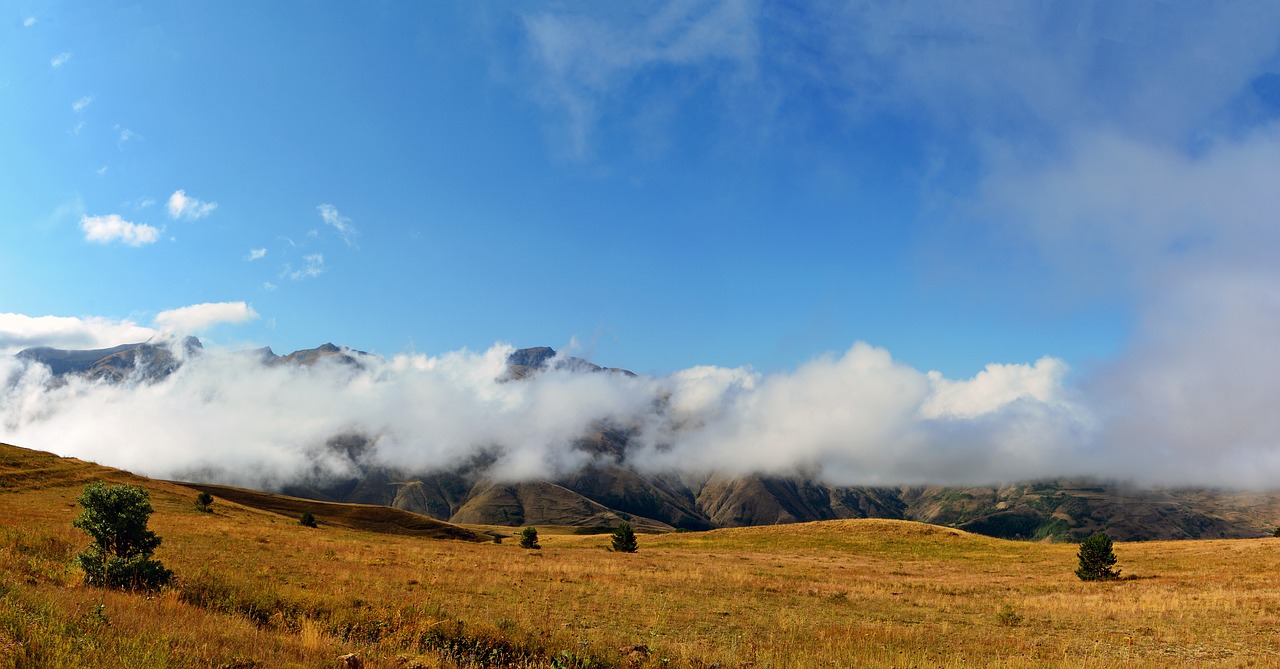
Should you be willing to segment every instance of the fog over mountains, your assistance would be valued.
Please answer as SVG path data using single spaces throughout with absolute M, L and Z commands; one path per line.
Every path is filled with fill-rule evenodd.
M 75 455 L 103 454 L 103 460 L 158 476 L 184 476 L 197 471 L 253 486 L 281 485 L 306 475 L 348 474 L 357 456 L 336 454 L 325 445 L 338 436 L 357 434 L 372 444 L 357 459 L 416 470 L 454 467 L 486 454 L 486 474 L 509 481 L 569 474 L 603 457 L 575 446 L 582 437 L 605 427 L 625 434 L 627 464 L 647 472 L 809 474 L 834 483 L 885 484 L 1013 480 L 1046 475 L 1089 473 L 1075 457 L 1089 418 L 1060 385 L 1066 366 L 1050 357 L 1031 365 L 992 365 L 971 380 L 950 380 L 897 363 L 883 350 L 859 342 L 843 354 L 816 359 L 788 374 L 762 374 L 748 368 L 696 367 L 658 378 L 600 369 L 591 363 L 547 349 L 519 350 L 499 344 L 484 352 L 459 351 L 438 356 L 402 355 L 385 358 L 331 345 L 278 357 L 271 351 L 204 350 L 195 339 L 157 338 L 147 343 L 89 352 L 27 349 L 5 362 L 4 427 L 12 439 Z
M 458 523 L 606 526 L 628 519 L 643 527 L 692 529 L 868 516 L 928 520 L 1010 537 L 1078 536 L 1104 526 L 1123 539 L 1261 535 L 1268 531 L 1280 512 L 1273 495 L 1141 487 L 1097 480 L 1141 480 L 1140 472 L 1117 470 L 1096 441 L 1096 418 L 1063 387 L 1064 364 L 1048 357 L 1032 365 L 992 365 L 972 379 L 953 380 L 900 365 L 881 349 L 858 343 L 841 355 L 817 359 L 789 374 L 764 375 L 748 369 L 696 367 L 665 377 L 644 377 L 544 348 L 519 349 L 499 344 L 483 352 L 383 357 L 329 344 L 280 357 L 268 348 L 245 351 L 206 350 L 196 338 L 168 338 L 92 351 L 30 348 L 0 362 L 2 440 L 155 476 L 266 489 L 326 500 L 387 504 Z

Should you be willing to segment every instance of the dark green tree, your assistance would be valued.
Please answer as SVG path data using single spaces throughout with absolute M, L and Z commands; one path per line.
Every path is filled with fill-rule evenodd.
M 85 574 L 85 582 L 90 585 L 117 588 L 152 589 L 168 584 L 173 573 L 152 557 L 153 552 L 161 543 L 161 538 L 146 527 L 153 510 L 147 491 L 137 486 L 123 485 L 106 486 L 102 481 L 85 486 L 78 502 L 82 510 L 72 525 L 88 533 L 94 542 L 77 555 L 77 562 Z
M 634 531 L 630 523 L 622 522 L 614 531 L 612 535 L 611 550 L 617 552 L 635 553 L 638 549 L 638 545 Z
M 541 547 L 539 543 L 537 530 L 533 527 L 527 527 L 522 530 L 520 538 L 520 547 L 527 549 L 540 549 Z
M 317 521 L 313 514 L 309 512 L 304 512 L 301 516 L 299 521 L 301 525 L 306 527 L 315 528 L 318 526 Z
M 1104 532 L 1097 532 L 1081 543 L 1078 555 L 1079 566 L 1075 574 L 1083 581 L 1113 580 L 1119 578 L 1120 570 L 1113 570 L 1112 566 L 1116 564 L 1117 558 L 1114 552 L 1112 539 Z
M 197 496 L 195 502 L 195 507 L 200 511 L 207 513 L 213 512 L 212 511 L 213 496 L 206 492 L 200 492 Z

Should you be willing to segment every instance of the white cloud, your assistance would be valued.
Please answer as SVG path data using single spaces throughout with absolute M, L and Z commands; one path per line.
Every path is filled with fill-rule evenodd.
M 1280 248 L 1280 227 L 1275 225 L 1275 212 L 1280 210 L 1280 191 L 1269 177 L 1280 160 L 1280 124 L 1272 124 L 1238 140 L 1216 139 L 1194 156 L 1167 145 L 1110 134 L 1090 134 L 1074 137 L 1068 154 L 1061 160 L 1035 168 L 1013 161 L 1000 164 L 987 176 L 982 191 L 982 211 L 1007 224 L 1010 231 L 1025 236 L 1061 274 L 1073 282 L 1099 275 L 1112 282 L 1121 277 L 1126 285 L 1159 279 L 1169 272 L 1202 263 L 1224 266 L 1267 265 Z
M 156 331 L 127 320 L 117 320 L 100 317 L 62 317 L 49 315 L 35 317 L 13 313 L 0 313 L 0 355 L 11 355 L 24 348 L 40 346 L 69 349 L 94 349 L 107 348 L 121 344 L 142 342 L 152 337 Z
M 269 291 L 275 291 L 278 287 L 277 285 L 269 281 L 265 281 L 262 286 L 264 290 Z
M 98 243 L 107 243 L 118 241 L 130 246 L 139 246 L 153 243 L 158 240 L 162 230 L 146 224 L 139 224 L 126 221 L 116 214 L 101 216 L 82 216 L 81 225 L 86 241 Z
M 92 104 L 94 100 L 94 96 L 85 96 L 75 101 L 72 105 L 72 109 L 78 113 L 82 112 Z
M 244 323 L 258 318 L 258 313 L 245 303 L 240 302 L 203 303 L 160 312 L 153 321 L 157 329 L 170 333 L 180 335 L 196 334 L 221 323 Z
M 317 206 L 317 209 L 325 223 L 334 228 L 348 246 L 353 246 L 353 240 L 359 234 L 351 224 L 350 219 L 343 217 L 337 209 L 332 204 L 322 204 Z
M 62 52 L 51 59 L 50 64 L 54 69 L 58 69 L 65 65 L 72 57 L 72 52 Z
M 255 261 L 261 259 L 267 255 L 267 248 L 256 248 L 249 251 L 245 258 L 246 261 Z
M 105 165 L 94 171 L 99 176 L 104 176 L 108 171 L 108 166 Z
M 1273 489 L 1280 474 L 1280 412 L 1275 411 L 1275 398 L 1280 396 L 1280 364 L 1272 353 L 1280 335 L 1280 276 L 1274 268 L 1191 273 L 1170 283 L 1167 290 L 1142 310 L 1142 319 L 1124 355 L 1109 364 L 1087 388 L 1103 420 L 1107 467 L 1131 473 L 1134 479 L 1178 484 L 1193 483 Z
M 628 459 L 651 469 L 738 474 L 818 471 L 827 480 L 840 483 L 885 484 L 936 482 L 986 482 L 1081 473 L 1081 468 L 1072 456 L 1086 442 L 1090 425 L 1087 411 L 1066 400 L 1053 361 L 1045 360 L 1036 366 L 994 365 L 971 381 L 952 381 L 894 362 L 887 351 L 859 343 L 841 356 L 815 359 L 792 373 L 757 375 L 748 371 L 694 368 L 663 381 L 672 411 L 666 419 L 649 423 L 641 440 L 646 446 Z
M 923 418 L 972 418 L 995 411 L 1012 402 L 1028 399 L 1050 406 L 1061 401 L 1063 380 L 1068 368 L 1063 361 L 1045 356 L 1032 365 L 1020 364 L 989 364 L 971 380 L 948 380 L 935 370 L 927 373 L 933 394 L 921 407 L 920 413 Z
M 326 271 L 325 261 L 323 254 L 318 253 L 306 255 L 303 259 L 305 264 L 302 268 L 295 270 L 290 265 L 286 265 L 281 275 L 282 278 L 288 278 L 295 281 L 311 278 L 315 278 Z
M 127 128 L 122 127 L 117 125 L 113 127 L 118 133 L 117 145 L 118 149 L 123 150 L 124 146 L 130 141 L 137 139 L 141 139 L 140 135 Z
M 31 16 L 24 19 L 23 24 L 24 28 L 29 28 L 35 25 L 38 21 L 36 17 Z
M 206 202 L 187 196 L 184 190 L 179 189 L 170 196 L 167 202 L 167 210 L 170 217 L 174 219 L 196 220 L 209 216 L 217 207 L 217 202 Z
M 976 416 L 931 420 L 920 417 L 920 407 L 931 399 L 934 386 L 925 374 L 892 361 L 887 352 L 860 343 L 841 356 L 818 358 L 792 373 L 767 375 L 705 367 L 662 378 L 628 377 L 620 374 L 547 371 L 518 382 L 500 382 L 511 346 L 497 345 L 482 353 L 459 351 L 438 356 L 402 355 L 389 359 L 365 358 L 363 368 L 324 363 L 311 367 L 263 367 L 250 357 L 208 349 L 162 382 L 101 386 L 74 379 L 57 388 L 20 371 L 0 369 L 0 378 L 14 379 L 0 414 L 11 440 L 156 476 L 194 475 L 239 484 L 276 486 L 310 472 L 349 475 L 355 462 L 324 447 L 333 436 L 357 431 L 371 437 L 374 447 L 365 460 L 417 472 L 469 462 L 482 449 L 498 458 L 490 473 L 505 480 L 554 476 L 576 470 L 591 459 L 573 443 L 601 421 L 640 428 L 640 442 L 627 458 L 635 466 L 656 471 L 790 474 L 802 467 L 834 483 L 976 482 L 1077 472 L 1096 461 L 1078 457 L 1070 439 L 1075 418 L 1028 397 Z M 654 412 L 662 398 L 677 411 Z

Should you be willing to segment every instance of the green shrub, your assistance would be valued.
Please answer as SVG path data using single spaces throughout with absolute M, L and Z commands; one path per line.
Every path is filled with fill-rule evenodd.
M 196 496 L 195 505 L 196 509 L 202 512 L 211 513 L 212 511 L 213 496 L 206 492 L 201 492 Z
M 522 530 L 520 538 L 520 547 L 527 549 L 540 549 L 537 530 L 533 527 L 527 527 Z
M 1078 555 L 1079 566 L 1075 574 L 1083 581 L 1113 580 L 1118 579 L 1121 571 L 1110 568 L 1117 562 L 1117 558 L 1112 548 L 1113 544 L 1112 539 L 1104 532 L 1096 532 L 1082 542 Z
M 629 523 L 623 522 L 613 531 L 611 546 L 611 551 L 618 552 L 635 553 L 638 549 L 638 545 L 634 531 L 632 527 Z
M 302 526 L 314 528 L 318 526 L 316 519 L 312 513 L 308 512 L 304 512 L 301 516 L 299 522 Z
M 1023 620 L 1023 616 L 1016 611 L 1011 605 L 1005 604 L 996 614 L 996 620 L 1000 625 L 1008 627 L 1015 627 L 1021 624 Z
M 147 528 L 148 519 L 153 511 L 147 491 L 139 487 L 127 485 L 107 486 L 100 481 L 85 487 L 78 502 L 82 510 L 72 525 L 89 533 L 94 542 L 77 556 L 76 561 L 85 574 L 85 582 L 90 585 L 116 588 L 153 589 L 168 584 L 173 573 L 151 556 L 161 542 L 161 538 Z

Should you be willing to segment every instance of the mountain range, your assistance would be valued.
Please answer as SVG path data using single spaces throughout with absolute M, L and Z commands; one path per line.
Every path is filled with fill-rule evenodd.
M 946 525 L 996 537 L 1035 540 L 1078 540 L 1103 528 L 1118 540 L 1260 537 L 1270 534 L 1280 519 L 1280 494 L 1208 489 L 1139 487 L 1121 482 L 1058 479 L 973 487 L 919 486 L 870 487 L 833 485 L 800 471 L 788 476 L 641 472 L 627 463 L 631 437 L 624 427 L 598 423 L 573 446 L 594 456 L 592 464 L 555 480 L 498 481 L 485 474 L 492 461 L 482 450 L 467 464 L 442 471 L 404 471 L 362 464 L 356 475 L 343 480 L 297 480 L 272 491 L 323 501 L 386 505 L 458 524 L 518 526 L 547 525 L 576 527 L 585 532 L 603 531 L 625 521 L 647 531 L 693 530 L 851 518 L 907 519 Z M 17 357 L 47 365 L 56 378 L 76 374 L 111 384 L 135 377 L 151 382 L 165 378 L 182 364 L 171 343 L 146 342 L 96 350 L 25 349 Z M 550 347 L 519 349 L 509 355 L 502 383 L 520 383 L 552 367 L 582 374 L 634 374 L 623 369 L 604 368 L 580 358 L 560 356 Z M 325 358 L 359 367 L 367 353 L 329 343 L 279 357 L 269 347 L 246 352 L 267 365 L 312 365 Z M 327 447 L 346 454 L 354 462 L 368 462 L 358 455 L 374 447 L 370 435 L 350 433 L 333 435 Z M 192 336 L 177 343 L 185 356 L 200 355 L 203 345 Z

